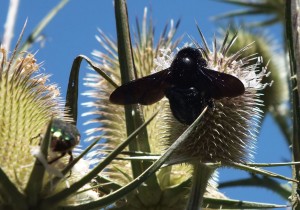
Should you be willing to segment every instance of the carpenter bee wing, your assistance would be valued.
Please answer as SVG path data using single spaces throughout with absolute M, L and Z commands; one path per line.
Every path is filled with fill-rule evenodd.
M 209 69 L 202 67 L 202 72 L 206 78 L 205 82 L 206 81 L 208 85 L 209 90 L 211 97 L 215 99 L 219 99 L 225 97 L 236 97 L 241 95 L 244 94 L 245 90 L 244 84 L 236 77 L 229 74 L 224 73 Z
M 170 86 L 169 79 L 169 75 L 170 69 L 166 69 L 156 73 L 134 80 L 124 84 L 115 89 L 110 96 L 110 102 L 121 105 L 134 104 L 138 103 L 144 105 L 149 105 L 161 100 L 164 96 L 165 89 Z

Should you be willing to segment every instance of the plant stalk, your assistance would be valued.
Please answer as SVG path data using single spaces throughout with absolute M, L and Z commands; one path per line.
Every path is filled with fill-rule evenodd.
M 4 32 L 2 45 L 6 48 L 7 52 L 11 51 L 10 50 L 11 41 L 12 41 L 14 34 L 14 29 L 16 21 L 18 9 L 19 7 L 19 0 L 10 0 L 10 2 L 6 20 L 4 27 Z
M 119 59 L 120 69 L 122 84 L 129 82 L 131 80 L 136 78 L 133 56 L 130 32 L 129 28 L 127 7 L 126 0 L 115 0 L 115 14 L 117 31 L 118 47 L 118 55 Z M 140 186 L 138 196 L 143 203 L 147 206 L 151 205 L 158 202 L 160 198 L 161 192 L 157 179 L 155 174 L 146 181 L 147 188 Z M 136 130 L 139 126 L 143 124 L 144 120 L 142 112 L 140 107 L 136 104 L 132 105 L 125 105 L 125 117 L 126 121 L 127 135 L 129 135 Z M 129 144 L 129 151 L 133 152 L 138 151 L 147 152 L 151 152 L 146 128 L 144 128 L 142 132 Z M 151 166 L 151 163 L 146 161 L 131 161 L 133 178 L 137 178 L 141 173 Z
M 288 0 L 285 2 L 286 8 L 285 7 L 286 18 L 286 32 L 287 48 L 289 51 L 290 64 L 291 78 L 292 76 L 291 83 L 292 100 L 293 114 L 292 112 L 293 120 L 293 127 L 292 146 L 293 150 L 292 152 L 293 157 L 293 161 L 300 161 L 300 132 L 299 127 L 300 117 L 299 86 L 298 81 L 300 77 L 300 70 L 299 72 L 300 64 L 300 59 L 299 61 L 300 53 L 300 35 L 298 29 L 300 25 L 299 12 L 300 0 Z M 300 209 L 300 205 L 298 205 L 297 192 L 300 188 L 298 183 L 293 183 L 292 188 L 292 203 L 293 209 Z M 293 168 L 293 176 L 295 180 L 300 180 L 300 166 L 296 164 Z
M 192 185 L 186 210 L 200 210 L 203 202 L 204 194 L 206 191 L 206 187 L 207 189 L 208 182 L 216 168 L 211 166 L 208 166 L 204 164 L 200 163 L 194 163 L 193 165 L 194 171 L 193 169 L 192 181 Z

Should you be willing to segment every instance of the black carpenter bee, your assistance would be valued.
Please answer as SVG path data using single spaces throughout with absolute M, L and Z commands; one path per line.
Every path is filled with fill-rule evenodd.
M 115 89 L 110 96 L 110 101 L 115 104 L 125 105 L 138 103 L 144 105 L 150 105 L 160 100 L 165 96 L 169 99 L 170 107 L 175 118 L 181 123 L 189 125 L 196 119 L 206 106 L 213 107 L 213 99 L 220 99 L 226 97 L 236 97 L 241 95 L 245 92 L 245 88 L 242 82 L 237 78 L 231 75 L 213 70 L 207 68 L 207 62 L 203 57 L 200 49 L 189 47 L 187 47 L 180 50 L 177 54 L 170 67 L 161 71 L 126 83 Z

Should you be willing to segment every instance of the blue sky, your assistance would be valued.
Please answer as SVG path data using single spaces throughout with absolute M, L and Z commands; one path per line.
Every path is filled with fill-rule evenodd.
M 45 29 L 42 33 L 45 37 L 45 45 L 42 47 L 38 45 L 33 45 L 32 52 L 38 51 L 37 56 L 38 62 L 44 62 L 43 67 L 46 73 L 52 74 L 51 81 L 57 83 L 61 88 L 62 96 L 65 97 L 69 73 L 73 60 L 77 55 L 82 54 L 91 57 L 91 52 L 95 49 L 102 49 L 95 38 L 98 28 L 102 30 L 108 35 L 115 38 L 116 34 L 113 3 L 112 0 L 91 0 L 87 1 L 71 0 L 66 6 L 53 20 Z M 131 29 L 134 28 L 136 17 L 141 18 L 145 7 L 149 7 L 149 14 L 152 14 L 152 18 L 158 35 L 166 23 L 172 19 L 176 20 L 180 18 L 181 22 L 177 35 L 188 34 L 198 39 L 199 37 L 195 24 L 196 19 L 208 41 L 217 33 L 217 24 L 210 19 L 214 16 L 238 8 L 229 5 L 210 0 L 191 0 L 187 1 L 177 0 L 128 0 L 128 6 Z M 290 160 L 288 148 L 283 139 L 282 135 L 269 115 L 263 125 L 258 141 L 256 152 L 255 162 L 277 162 Z M 21 0 L 15 32 L 14 44 L 26 18 L 28 18 L 28 22 L 24 37 L 25 39 L 44 15 L 60 1 L 48 0 L 33 0 L 27 1 Z M 265 190 L 258 190 L 258 188 L 242 188 L 226 189 L 222 190 L 226 195 L 234 199 L 240 199 L 271 203 L 284 204 L 284 201 L 276 195 Z M 247 173 L 234 170 L 225 169 L 220 172 L 220 180 L 230 180 L 241 176 L 248 177 Z M 3 34 L 3 27 L 7 13 L 8 1 L 1 1 L 0 12 L 0 35 Z M 279 26 L 270 28 L 270 34 L 274 37 L 280 37 L 281 34 Z M 87 119 L 79 117 L 78 126 L 84 138 L 83 132 L 88 127 L 82 125 Z M 287 167 L 279 169 L 277 168 L 273 170 L 287 176 L 291 176 Z M 83 63 L 80 78 L 83 83 L 82 79 L 87 72 L 87 65 Z M 80 115 L 87 110 L 80 107 L 79 112 Z M 82 95 L 79 102 L 88 101 Z M 83 92 L 85 88 L 82 84 L 79 91 Z M 255 20 L 260 17 L 254 17 Z

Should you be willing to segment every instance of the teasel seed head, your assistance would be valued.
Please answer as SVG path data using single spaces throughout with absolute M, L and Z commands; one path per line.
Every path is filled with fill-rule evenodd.
M 213 50 L 210 50 L 203 35 L 200 30 L 201 39 L 202 37 L 203 47 L 194 42 L 195 46 L 203 49 L 203 56 L 207 62 L 207 68 L 220 72 L 232 75 L 238 78 L 244 85 L 245 89 L 245 93 L 237 97 L 229 98 L 226 97 L 218 100 L 214 99 L 214 107 L 208 110 L 193 133 L 178 149 L 173 156 L 171 162 L 187 162 L 191 160 L 198 160 L 202 162 L 243 162 L 251 160 L 255 145 L 259 122 L 262 116 L 261 106 L 263 106 L 263 101 L 259 99 L 260 93 L 257 92 L 263 89 L 269 84 L 262 84 L 262 79 L 269 75 L 266 68 L 259 72 L 258 66 L 261 66 L 262 59 L 256 55 L 246 57 L 242 57 L 243 52 L 249 49 L 255 43 L 251 43 L 230 54 L 228 52 L 233 45 L 237 38 L 237 34 L 230 39 L 226 33 L 220 47 L 218 47 L 216 39 L 213 40 Z M 165 143 L 169 146 L 188 126 L 178 123 L 175 119 L 171 119 L 170 124 L 171 134 L 169 139 Z
M 267 32 L 262 30 L 258 31 L 248 29 L 240 28 L 239 31 L 239 38 L 236 40 L 234 45 L 229 49 L 229 53 L 237 51 L 240 46 L 244 46 L 248 43 L 255 41 L 255 44 L 252 45 L 250 49 L 244 52 L 242 56 L 248 56 L 256 53 L 264 58 L 259 68 L 262 68 L 266 65 L 268 65 L 268 70 L 271 72 L 270 77 L 264 77 L 262 83 L 271 83 L 275 84 L 267 88 L 263 89 L 260 97 L 264 102 L 264 106 L 260 108 L 265 112 L 265 114 L 269 111 L 273 111 L 279 115 L 283 108 L 287 109 L 285 112 L 288 112 L 288 107 L 286 105 L 289 99 L 288 82 L 288 70 L 286 64 L 285 66 L 286 60 L 285 62 L 286 57 L 282 51 L 279 44 L 274 37 Z M 233 26 L 228 29 L 229 33 L 229 36 L 233 36 L 236 30 L 237 26 Z M 225 36 L 225 29 L 221 29 L 221 36 Z
M 46 84 L 49 76 L 39 72 L 40 66 L 37 62 L 33 54 L 29 53 L 17 52 L 14 56 L 9 59 L 6 50 L 1 47 L 0 65 L 0 115 L 1 113 L 0 122 L 1 127 L 0 134 L 0 154 L 1 160 L 0 166 L 11 180 L 17 185 L 20 190 L 23 190 L 25 186 L 33 166 L 35 158 L 30 151 L 31 147 L 38 146 L 41 140 L 36 137 L 44 132 L 45 128 L 52 117 L 63 117 L 62 105 L 59 96 L 59 91 L 56 85 L 52 84 Z

